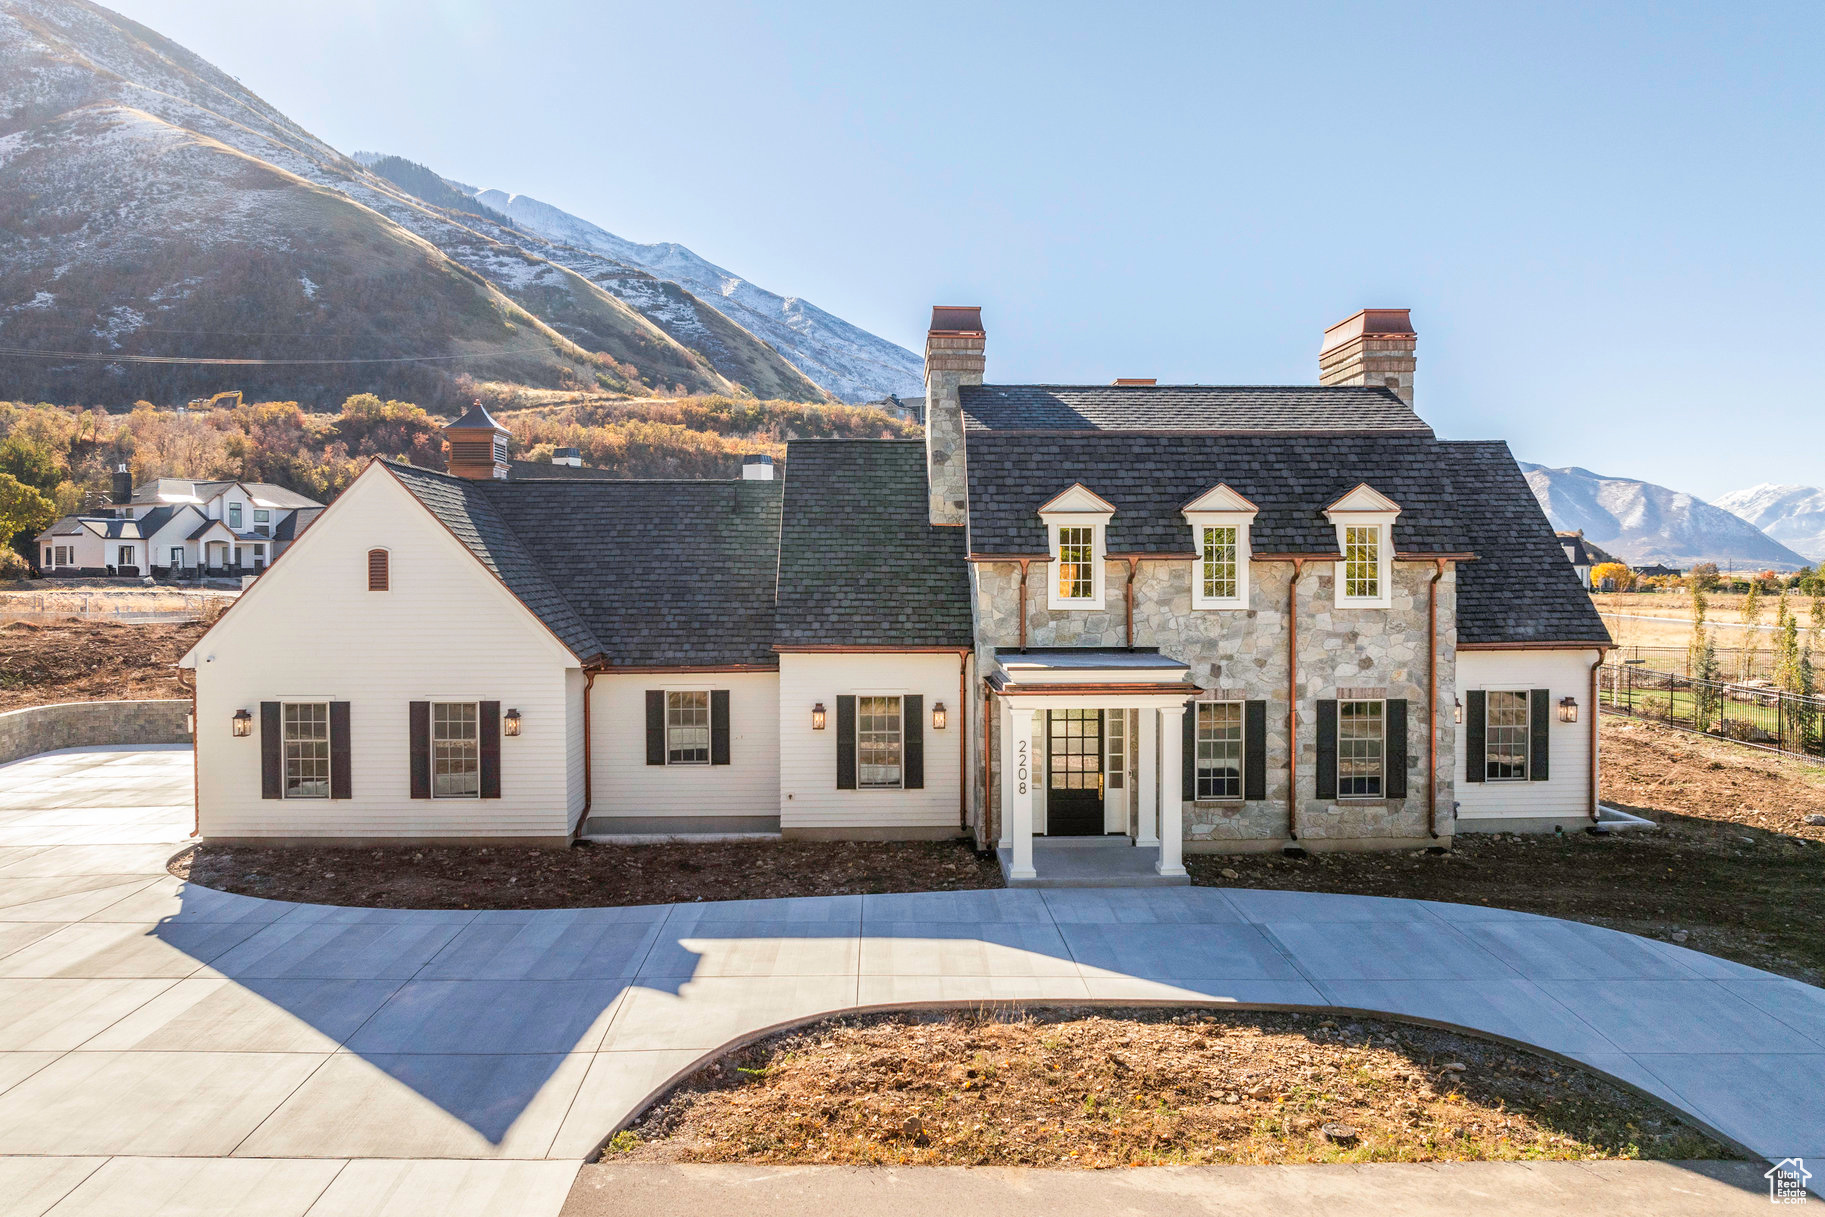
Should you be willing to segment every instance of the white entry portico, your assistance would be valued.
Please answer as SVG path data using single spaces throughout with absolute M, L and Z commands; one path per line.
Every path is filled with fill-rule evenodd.
M 1015 885 L 1046 881 L 1036 870 L 1034 837 L 1041 834 L 1036 811 L 1043 799 L 1045 837 L 1158 850 L 1154 871 L 1160 878 L 1183 881 L 1182 719 L 1188 699 L 1196 695 L 1187 664 L 1160 655 L 1156 649 L 998 648 L 988 683 L 999 710 L 1002 820 L 1000 845 L 1008 856 L 1007 879 Z

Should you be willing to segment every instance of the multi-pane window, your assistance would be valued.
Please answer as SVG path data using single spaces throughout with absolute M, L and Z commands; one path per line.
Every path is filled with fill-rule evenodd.
M 228 512 L 228 524 L 230 528 L 237 532 L 241 531 L 243 524 L 243 515 L 241 503 L 230 503 L 227 508 Z
M 1380 701 L 1341 701 L 1338 706 L 1337 772 L 1337 789 L 1340 798 L 1377 798 L 1382 796 L 1384 787 L 1385 725 L 1385 704 Z
M 1381 596 L 1380 573 L 1381 528 L 1375 525 L 1349 525 L 1345 527 L 1344 564 L 1344 596 L 1349 599 L 1375 599 Z
M 1526 780 L 1528 776 L 1529 731 L 1529 694 L 1523 691 L 1492 691 L 1486 693 L 1485 757 L 1486 777 L 1489 781 Z
M 330 793 L 330 760 L 329 707 L 327 703 L 285 703 L 282 708 L 283 792 L 285 798 L 328 798 Z
M 1196 800 L 1233 800 L 1242 798 L 1243 730 L 1243 705 L 1236 702 L 1201 702 L 1196 704 Z
M 1060 526 L 1059 531 L 1059 557 L 1058 594 L 1061 599 L 1092 599 L 1094 595 L 1094 528 L 1090 526 Z
M 667 764 L 709 764 L 711 745 L 711 697 L 709 691 L 671 691 L 666 694 L 666 748 Z
M 436 798 L 477 798 L 480 792 L 479 735 L 478 707 L 476 703 L 432 703 L 432 795 Z
M 859 696 L 857 700 L 857 742 L 858 786 L 865 789 L 898 788 L 902 785 L 902 699 L 897 696 Z
M 1105 769 L 1106 787 L 1111 790 L 1123 789 L 1126 770 L 1126 736 L 1127 710 L 1111 710 L 1104 714 L 1104 729 L 1106 738 L 1107 762 Z
M 1239 593 L 1238 562 L 1238 529 L 1233 526 L 1211 526 L 1202 529 L 1201 575 L 1203 596 L 1207 599 L 1236 599 Z

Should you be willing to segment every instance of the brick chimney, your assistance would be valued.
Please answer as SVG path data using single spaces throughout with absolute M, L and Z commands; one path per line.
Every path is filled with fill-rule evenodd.
M 1390 388 L 1409 406 L 1413 405 L 1416 335 L 1410 322 L 1409 309 L 1365 309 L 1325 330 L 1320 356 L 1320 384 L 1330 386 L 1361 385 Z
M 925 413 L 925 438 L 927 454 L 929 520 L 934 525 L 961 525 L 966 522 L 967 476 L 959 386 L 982 384 L 985 367 L 985 335 L 978 306 L 934 306 L 925 353 L 926 408 Z
M 507 465 L 510 433 L 493 419 L 477 401 L 462 417 L 445 427 L 447 471 L 453 475 L 476 480 L 507 479 L 509 470 Z
M 133 486 L 131 474 L 127 464 L 120 463 L 112 475 L 111 491 L 114 504 L 120 506 L 128 504 L 132 498 Z

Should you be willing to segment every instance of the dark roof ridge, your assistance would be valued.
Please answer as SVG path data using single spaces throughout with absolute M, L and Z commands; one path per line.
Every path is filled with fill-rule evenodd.
M 1085 382 L 985 382 L 977 385 L 963 385 L 961 389 L 1006 389 L 1011 388 L 1091 390 L 1142 393 L 1154 393 L 1179 389 L 1244 391 L 1253 392 L 1309 392 L 1350 393 L 1369 392 L 1398 399 L 1399 395 L 1386 386 L 1370 385 L 1243 384 L 1190 382 L 1146 385 L 1132 385 Z

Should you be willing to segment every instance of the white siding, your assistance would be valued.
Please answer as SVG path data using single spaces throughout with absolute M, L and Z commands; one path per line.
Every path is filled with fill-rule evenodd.
M 775 817 L 780 806 L 779 676 L 772 672 L 732 672 L 728 673 L 655 673 L 597 676 L 592 692 L 591 748 L 595 794 L 590 814 L 592 820 L 617 817 Z M 650 690 L 728 690 L 730 694 L 730 765 L 647 765 L 645 754 L 645 691 Z
M 915 830 L 914 835 L 930 835 L 931 829 L 957 828 L 959 821 L 959 775 L 966 714 L 959 698 L 959 656 L 941 653 L 782 654 L 779 687 L 780 818 L 782 830 L 817 829 Z M 924 788 L 920 790 L 836 790 L 836 697 L 840 694 L 922 694 L 926 710 L 918 723 L 905 726 L 924 732 Z M 949 719 L 946 731 L 931 728 L 931 709 L 937 701 L 946 704 Z M 812 730 L 811 708 L 821 701 L 828 711 L 827 729 Z
M 586 678 L 580 669 L 568 669 L 565 673 L 565 703 L 567 708 L 566 775 L 568 824 L 574 829 L 586 801 L 585 778 L 585 744 L 584 717 L 582 710 Z
M 201 829 L 209 837 L 561 837 L 568 829 L 570 725 L 566 670 L 577 662 L 533 616 L 383 468 L 372 465 L 288 554 L 252 587 L 185 659 L 196 668 Z M 501 740 L 501 799 L 434 800 L 410 798 L 408 703 L 413 700 L 485 700 L 522 711 L 523 734 Z M 350 702 L 353 798 L 346 800 L 266 800 L 261 797 L 259 702 L 307 699 Z M 391 551 L 391 591 L 367 591 L 365 552 L 376 545 Z M 242 707 L 256 718 L 253 738 L 232 738 L 229 720 Z
M 1466 692 L 1477 689 L 1526 690 L 1548 688 L 1553 709 L 1550 719 L 1550 778 L 1545 781 L 1466 782 L 1464 746 L 1459 747 L 1454 780 L 1461 829 L 1474 830 L 1478 819 L 1588 817 L 1589 811 L 1591 738 L 1596 709 L 1590 703 L 1590 666 L 1599 654 L 1594 650 L 1538 651 L 1458 651 L 1457 660 L 1458 687 L 1454 696 L 1467 703 Z M 1568 694 L 1579 702 L 1579 722 L 1572 724 L 1559 722 L 1557 702 Z

